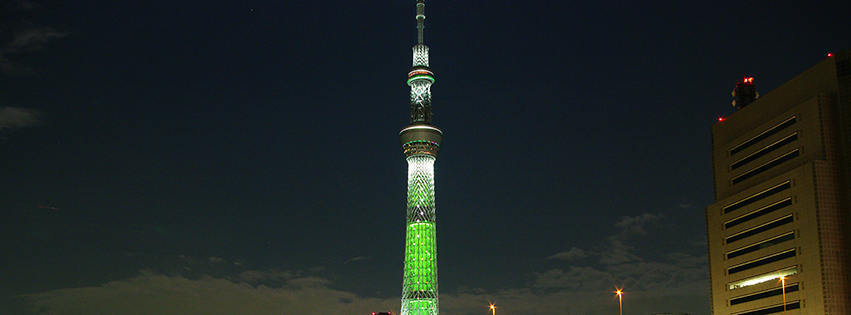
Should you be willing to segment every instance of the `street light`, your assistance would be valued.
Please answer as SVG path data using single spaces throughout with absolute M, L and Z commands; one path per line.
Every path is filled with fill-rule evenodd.
M 495 304 L 490 304 L 490 310 L 492 311 L 492 315 L 495 315 Z
M 616 293 L 618 297 L 619 301 L 619 314 L 622 315 L 623 315 L 622 310 L 622 295 L 623 293 L 621 289 L 617 289 Z
M 786 314 L 786 306 L 785 287 L 785 276 L 780 276 L 781 284 L 782 288 L 783 300 L 783 305 L 784 315 Z

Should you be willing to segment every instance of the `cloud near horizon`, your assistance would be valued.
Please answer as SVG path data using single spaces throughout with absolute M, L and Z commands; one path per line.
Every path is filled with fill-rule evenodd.
M 329 288 L 329 280 L 317 277 L 292 278 L 279 287 L 256 286 L 243 282 L 205 276 L 198 279 L 190 279 L 180 276 L 169 276 L 143 271 L 136 277 L 107 283 L 98 287 L 71 288 L 21 296 L 31 314 L 95 315 L 118 314 L 308 314 L 368 314 L 373 311 L 391 311 L 396 315 L 400 305 L 399 297 L 385 298 L 363 297 L 353 293 Z M 479 290 L 440 294 L 441 313 L 445 315 L 463 315 L 480 314 L 488 301 L 495 301 L 503 314 L 551 313 L 556 310 L 572 314 L 607 314 L 617 304 L 612 304 L 613 276 L 611 272 L 585 267 L 571 267 L 567 270 L 552 270 L 539 274 L 533 288 L 502 289 L 497 292 L 485 293 Z M 650 308 L 663 305 L 665 311 L 681 310 L 684 305 L 704 303 L 701 287 L 694 284 L 702 281 L 691 276 L 671 277 L 672 265 L 648 263 L 636 268 L 634 272 L 645 272 L 645 276 L 631 280 L 634 284 L 645 283 L 626 289 L 626 295 L 634 301 L 632 308 Z
M 615 224 L 623 229 L 619 234 L 611 236 L 594 251 L 586 251 L 577 247 L 548 257 L 556 261 L 563 261 L 566 265 L 533 274 L 530 282 L 525 288 L 503 288 L 494 292 L 479 288 L 462 288 L 452 292 L 440 292 L 441 315 L 483 315 L 490 301 L 495 301 L 502 315 L 558 312 L 577 315 L 602 315 L 617 310 L 617 301 L 612 297 L 616 286 L 624 288 L 624 303 L 639 313 L 683 312 L 701 314 L 709 311 L 707 261 L 705 255 L 674 252 L 658 257 L 644 257 L 628 244 L 624 235 L 635 232 L 634 226 L 663 219 L 659 216 L 645 215 L 623 219 Z M 130 279 L 109 282 L 98 287 L 72 288 L 20 296 L 32 314 L 94 315 L 111 314 L 368 314 L 374 311 L 391 311 L 396 315 L 400 306 L 400 297 L 367 297 L 335 288 L 333 281 L 321 276 L 290 270 L 282 271 L 268 270 L 264 271 L 244 271 L 234 276 L 212 277 L 206 274 L 193 278 L 177 275 L 166 275 L 145 271 Z M 599 260 L 581 258 L 598 256 Z M 220 263 L 219 258 L 208 259 Z M 586 264 L 573 264 L 579 260 Z
M 587 257 L 585 253 L 582 249 L 576 247 L 572 247 L 570 250 L 552 255 L 547 258 L 549 259 L 553 259 L 569 261 L 579 259 Z
M 36 314 L 92 315 L 103 314 L 304 314 L 366 314 L 365 310 L 384 309 L 394 306 L 398 309 L 399 299 L 360 298 L 353 293 L 329 289 L 327 280 L 315 277 L 290 278 L 282 286 L 274 288 L 263 285 L 253 286 L 245 282 L 203 276 L 199 279 L 190 279 L 180 276 L 169 276 L 142 271 L 138 276 L 124 280 L 110 282 L 98 287 L 75 288 L 56 290 L 38 294 L 22 295 L 29 310 Z M 253 280 L 263 275 L 257 273 L 247 277 Z

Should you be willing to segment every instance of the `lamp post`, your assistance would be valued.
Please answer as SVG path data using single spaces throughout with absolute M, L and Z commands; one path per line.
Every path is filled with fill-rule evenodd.
M 621 289 L 617 289 L 616 293 L 618 297 L 619 301 L 619 314 L 622 315 L 623 315 L 622 310 L 622 293 L 623 293 Z
M 490 310 L 492 311 L 492 315 L 495 315 L 495 304 L 490 304 Z
M 786 306 L 785 287 L 785 276 L 780 276 L 781 284 L 782 288 L 783 302 L 783 311 L 784 315 L 786 314 Z

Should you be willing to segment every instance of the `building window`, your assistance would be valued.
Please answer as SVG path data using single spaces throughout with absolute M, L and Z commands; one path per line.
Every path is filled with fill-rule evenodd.
M 774 126 L 754 137 L 735 147 L 730 150 L 730 157 L 757 143 L 793 125 L 796 121 L 796 116 L 792 116 L 792 117 Z
M 781 276 L 786 277 L 799 273 L 797 266 L 790 267 L 775 271 L 744 279 L 734 282 L 728 284 L 728 290 L 732 290 L 737 289 L 770 281 L 779 279 Z
M 766 155 L 783 146 L 791 143 L 798 139 L 798 133 L 796 132 L 792 134 L 767 146 L 766 147 L 743 158 L 738 161 L 731 164 L 731 170 L 734 170 L 746 164 Z
M 765 257 L 732 267 L 727 270 L 729 275 L 744 271 L 750 269 L 754 268 L 778 261 L 796 256 L 796 249 L 793 249 L 778 253 Z
M 728 259 L 740 256 L 749 253 L 753 252 L 779 244 L 795 239 L 795 232 L 791 232 L 768 240 L 767 240 L 741 248 L 734 250 L 730 252 L 726 255 Z
M 739 183 L 743 181 L 761 173 L 781 164 L 794 158 L 800 155 L 799 149 L 795 149 L 777 158 L 738 176 L 733 178 L 732 183 L 735 184 Z
M 736 305 L 744 303 L 758 300 L 781 295 L 783 294 L 783 288 L 778 288 L 745 296 L 734 298 L 730 300 L 730 306 Z M 799 291 L 799 286 L 796 282 L 795 284 L 790 284 L 786 286 L 785 291 L 786 294 L 793 292 Z
M 729 205 L 723 208 L 724 215 L 728 213 L 753 203 L 780 192 L 791 188 L 791 181 L 787 181 L 783 183 L 765 190 L 746 198 Z
M 730 228 L 762 216 L 792 205 L 792 200 L 790 196 L 785 199 L 780 201 L 749 213 L 741 216 L 729 221 L 724 224 L 725 229 Z
M 725 243 L 729 244 L 766 231 L 788 224 L 792 223 L 794 220 L 793 215 L 788 215 L 788 216 L 778 219 L 739 233 L 729 236 L 725 239 Z
M 735 315 L 763 315 L 779 313 L 784 313 L 784 306 L 782 305 L 774 306 L 757 310 L 732 314 Z M 801 305 L 800 301 L 795 301 L 786 303 L 785 310 L 791 310 L 800 309 Z

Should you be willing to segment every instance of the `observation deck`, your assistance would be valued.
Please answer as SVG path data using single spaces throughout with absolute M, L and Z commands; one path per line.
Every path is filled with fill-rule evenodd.
M 416 124 L 404 128 L 400 133 L 400 142 L 402 145 L 405 156 L 408 157 L 416 155 L 428 155 L 436 157 L 438 152 L 439 147 L 442 140 L 442 131 L 435 127 L 430 125 L 420 124 Z

